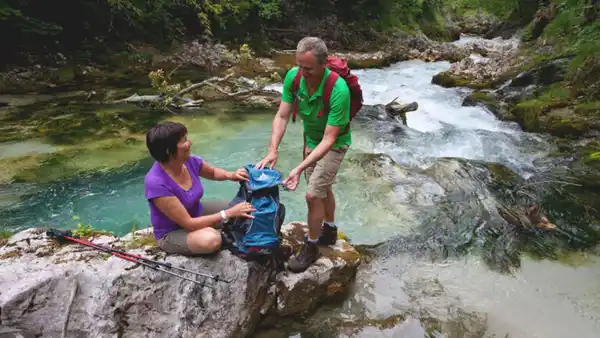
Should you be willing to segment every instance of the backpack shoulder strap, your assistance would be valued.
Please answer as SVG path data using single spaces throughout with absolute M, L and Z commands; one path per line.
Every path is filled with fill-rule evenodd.
M 320 112 L 318 117 L 326 116 L 329 112 L 330 106 L 330 98 L 332 93 L 333 87 L 334 87 L 336 82 L 339 77 L 339 74 L 334 71 L 330 71 L 330 73 L 324 85 L 322 101 L 323 99 L 324 109 Z
M 299 68 L 293 80 L 292 85 L 292 94 L 294 97 L 294 102 L 292 112 L 292 121 L 295 122 L 298 108 L 298 101 L 296 96 L 300 85 L 301 76 L 301 72 Z

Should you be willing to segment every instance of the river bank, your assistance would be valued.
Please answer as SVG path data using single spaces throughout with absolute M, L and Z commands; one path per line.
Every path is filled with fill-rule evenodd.
M 596 18 L 600 9 L 598 3 L 583 1 L 561 1 L 540 7 L 533 20 L 519 35 L 521 48 L 504 50 L 487 55 L 481 55 L 476 59 L 466 59 L 454 65 L 449 71 L 436 75 L 432 82 L 446 87 L 465 86 L 476 90 L 464 101 L 464 105 L 483 105 L 502 120 L 517 122 L 524 131 L 548 134 L 554 137 L 553 141 L 557 146 L 557 150 L 553 155 L 561 159 L 567 175 L 576 177 L 574 189 L 570 191 L 593 210 L 600 210 L 595 193 L 600 185 L 599 167 L 600 107 L 600 82 L 595 74 L 600 70 L 600 27 Z

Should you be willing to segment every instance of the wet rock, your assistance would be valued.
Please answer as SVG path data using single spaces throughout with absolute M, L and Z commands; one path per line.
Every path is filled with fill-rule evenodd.
M 347 292 L 349 286 L 353 280 L 361 261 L 359 253 L 345 240 L 339 238 L 334 246 L 320 248 L 321 257 L 305 271 L 300 273 L 283 272 L 277 276 L 277 312 L 278 316 L 301 315 L 314 310 L 317 306 L 343 295 Z M 283 245 L 291 247 L 291 251 L 297 252 L 304 241 L 304 237 L 308 234 L 308 228 L 306 224 L 300 223 L 291 223 L 282 229 Z
M 364 105 L 357 115 L 358 118 L 367 119 L 374 119 L 383 121 L 388 120 L 394 120 L 398 118 L 406 127 L 407 123 L 407 113 L 410 112 L 417 111 L 419 107 L 418 103 L 413 101 L 409 103 L 399 102 L 395 99 L 386 105 L 381 104 L 371 105 Z
M 473 54 L 452 64 L 450 70 L 435 75 L 432 79 L 432 83 L 445 87 L 467 87 L 475 89 L 482 89 L 495 87 L 507 79 L 514 70 L 517 65 L 521 64 L 525 60 L 514 57 L 519 46 L 519 39 L 514 39 L 504 40 L 498 37 L 497 39 L 489 40 L 476 39 L 462 44 L 463 47 L 473 51 L 479 51 L 479 54 Z
M 392 117 L 400 116 L 404 116 L 403 120 L 405 121 L 406 119 L 405 114 L 408 112 L 414 111 L 418 110 L 419 107 L 417 102 L 405 103 L 405 104 L 397 102 L 396 103 L 395 101 L 385 106 L 386 112 Z
M 369 53 L 334 53 L 333 56 L 344 58 L 348 61 L 348 66 L 352 69 L 379 68 L 386 67 L 396 62 L 401 61 L 398 56 L 388 52 L 380 51 Z
M 509 87 L 522 88 L 531 85 L 543 86 L 548 85 L 562 81 L 565 77 L 570 59 L 564 58 L 550 61 L 532 69 L 519 74 L 515 78 L 510 81 Z
M 487 319 L 485 314 L 465 310 L 460 300 L 450 295 L 439 282 L 411 275 L 397 276 L 390 272 L 401 266 L 410 266 L 409 262 L 395 259 L 391 261 L 375 261 L 368 266 L 362 266 L 358 273 L 356 283 L 349 296 L 343 303 L 321 308 L 312 316 L 302 321 L 302 328 L 300 332 L 294 329 L 294 322 L 282 321 L 276 328 L 258 333 L 257 338 L 286 337 L 296 334 L 310 336 L 343 337 L 421 337 L 429 336 L 481 338 L 487 327 Z
M 344 240 L 339 240 L 335 246 L 323 249 L 323 257 L 302 274 L 278 273 L 274 266 L 245 261 L 224 250 L 214 255 L 201 257 L 186 257 L 178 255 L 167 255 L 157 249 L 150 228 L 120 238 L 100 232 L 87 232 L 82 236 L 96 243 L 114 247 L 155 260 L 229 280 L 219 281 L 171 269 L 172 271 L 205 284 L 201 285 L 162 272 L 153 270 L 75 243 L 61 244 L 49 239 L 43 229 L 29 229 L 15 234 L 0 251 L 0 261 L 3 273 L 0 277 L 0 322 L 9 327 L 27 327 L 32 334 L 48 337 L 60 336 L 65 326 L 68 336 L 89 335 L 107 336 L 115 334 L 126 337 L 143 333 L 145 337 L 163 337 L 168 336 L 189 337 L 205 336 L 216 337 L 248 337 L 266 314 L 276 321 L 279 316 L 291 316 L 312 311 L 324 301 L 344 293 L 354 277 L 361 256 Z M 306 223 L 291 223 L 283 228 L 284 247 L 297 247 L 306 229 Z
M 516 104 L 510 111 L 511 119 L 517 122 L 525 131 L 548 133 L 555 136 L 562 137 L 582 137 L 600 129 L 598 122 L 598 115 L 594 112 L 586 114 L 577 111 L 577 107 L 570 106 L 570 102 L 566 99 L 548 100 L 534 98 Z
M 480 10 L 475 10 L 458 16 L 454 16 L 452 19 L 455 24 L 459 27 L 461 33 L 466 34 L 480 35 L 484 35 L 494 27 L 500 23 L 500 20 L 495 16 Z
M 255 108 L 274 108 L 278 107 L 280 100 L 280 93 L 275 92 L 271 95 L 254 95 L 243 98 L 239 101 L 239 105 Z

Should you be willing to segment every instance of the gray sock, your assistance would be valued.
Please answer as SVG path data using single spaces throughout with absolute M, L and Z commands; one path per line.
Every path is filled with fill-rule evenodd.
M 316 239 L 311 239 L 308 235 L 306 238 L 308 242 L 315 244 L 317 244 L 318 240 L 318 236 Z

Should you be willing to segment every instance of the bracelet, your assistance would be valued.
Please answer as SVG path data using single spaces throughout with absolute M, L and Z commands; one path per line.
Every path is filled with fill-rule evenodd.
M 227 220 L 227 216 L 224 210 L 221 210 L 220 213 L 220 215 L 223 221 L 226 221 Z

